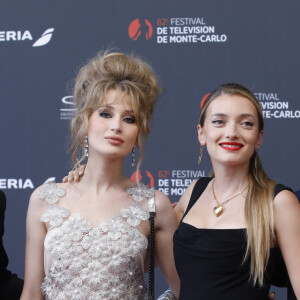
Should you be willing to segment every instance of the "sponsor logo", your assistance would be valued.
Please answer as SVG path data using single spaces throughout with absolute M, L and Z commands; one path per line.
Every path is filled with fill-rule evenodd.
M 162 192 L 168 196 L 181 196 L 189 185 L 196 179 L 206 176 L 205 171 L 199 170 L 159 170 L 155 178 L 150 172 L 146 170 L 147 171 L 139 171 L 138 176 L 140 182 L 144 184 L 149 188 L 155 186 L 158 190 Z M 131 175 L 130 179 L 136 182 L 136 171 Z
M 7 179 L 3 178 L 0 178 L 0 189 L 28 189 L 26 188 L 33 189 L 34 187 L 34 186 L 31 179 L 27 178 L 26 179 L 18 178 L 20 179 L 12 178 Z
M 0 42 L 22 42 L 30 40 L 31 41 L 33 40 L 33 36 L 29 30 L 18 30 L 14 31 L 10 30 L 11 31 L 0 31 Z M 49 28 L 33 43 L 32 47 L 38 47 L 43 46 L 49 43 L 52 37 L 54 30 L 54 28 Z
M 41 36 L 32 46 L 32 47 L 36 47 L 43 46 L 49 43 L 52 37 L 54 30 L 54 28 L 49 28 L 51 29 L 47 29 Z
M 138 173 L 138 177 L 139 181 L 145 185 L 149 188 L 150 188 L 154 186 L 154 178 L 152 174 L 148 171 L 147 170 L 143 172 L 139 171 Z M 137 175 L 135 171 L 131 176 L 130 179 L 136 182 Z
M 61 99 L 62 104 L 62 108 L 60 108 L 60 120 L 71 120 L 75 115 L 77 110 L 73 101 L 73 96 L 66 96 Z
M 263 115 L 265 119 L 275 118 L 276 119 L 299 119 L 300 117 L 300 110 L 297 110 L 291 109 L 289 101 L 281 100 L 278 93 L 276 92 L 255 92 L 254 94 L 260 103 L 261 107 L 263 111 Z
M 44 184 L 54 182 L 56 182 L 56 177 L 49 177 L 49 178 L 45 180 Z
M 206 23 L 203 17 L 179 17 L 177 18 L 159 18 L 156 23 L 157 25 L 156 31 L 157 35 L 156 42 L 159 44 L 180 44 L 193 43 L 197 44 L 218 43 L 223 43 L 227 42 L 227 34 L 218 32 L 215 26 L 210 24 Z
M 0 178 L 0 189 L 34 189 L 34 185 L 32 180 L 29 178 Z M 55 177 L 51 177 L 47 179 L 46 179 L 44 183 L 55 182 L 56 178 Z
M 189 185 L 195 180 L 201 177 L 206 177 L 205 171 L 197 170 L 160 170 L 158 173 L 158 184 L 157 184 L 159 191 L 163 192 L 166 196 L 181 196 Z
M 153 32 L 153 28 L 152 25 L 147 19 L 137 18 L 138 19 L 134 19 L 130 24 L 128 29 L 128 33 L 130 38 L 135 41 L 139 39 L 144 39 L 149 40 L 152 36 Z
M 23 31 L 0 31 L 0 42 L 18 41 L 33 40 L 31 33 L 27 30 Z

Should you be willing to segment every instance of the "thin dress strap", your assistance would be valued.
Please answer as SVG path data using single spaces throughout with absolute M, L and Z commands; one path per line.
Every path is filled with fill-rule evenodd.
M 151 190 L 153 190 L 153 194 L 149 196 L 148 201 L 148 212 L 151 213 L 156 213 L 155 199 L 154 196 L 154 189 Z
M 183 219 L 192 207 L 197 201 L 211 180 L 213 178 L 207 177 L 203 177 L 198 179 L 193 189 L 188 205 L 186 210 L 181 220 L 182 221 Z
M 288 187 L 287 187 L 284 185 L 280 184 L 276 184 L 275 187 L 274 194 L 274 198 L 275 198 L 277 194 L 284 190 L 288 190 L 292 192 L 294 191 L 290 188 Z

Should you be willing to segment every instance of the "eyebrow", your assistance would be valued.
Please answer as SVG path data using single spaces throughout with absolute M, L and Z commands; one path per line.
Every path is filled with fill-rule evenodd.
M 216 113 L 211 116 L 212 117 L 225 117 L 228 115 L 221 113 Z M 246 114 L 240 114 L 239 117 L 244 117 L 242 118 L 246 117 L 249 117 L 253 118 L 255 117 L 251 114 L 244 113 Z
M 114 110 L 115 108 L 113 106 L 104 104 L 105 105 L 101 105 L 99 108 L 99 109 L 104 108 L 108 108 Z M 134 113 L 134 111 L 132 110 L 125 110 L 126 113 Z
M 225 117 L 226 115 L 222 113 L 216 113 L 211 116 L 212 117 Z

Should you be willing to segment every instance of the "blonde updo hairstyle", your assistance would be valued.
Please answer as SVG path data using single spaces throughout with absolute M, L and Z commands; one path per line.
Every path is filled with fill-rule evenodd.
M 137 169 L 138 170 L 141 164 L 143 157 L 143 141 L 147 136 L 149 132 L 149 121 L 160 92 L 160 87 L 158 81 L 154 72 L 149 65 L 139 58 L 119 53 L 111 53 L 107 51 L 100 52 L 84 66 L 80 70 L 75 80 L 74 93 L 74 102 L 78 111 L 71 123 L 71 154 L 74 168 L 78 167 L 85 157 L 84 152 L 84 140 L 87 133 L 89 119 L 92 113 L 101 105 L 105 102 L 107 92 L 112 89 L 125 93 L 130 98 L 138 129 L 137 145 L 140 153 Z
M 275 182 L 268 177 L 264 170 L 257 151 L 254 152 L 249 162 L 248 176 L 249 178 L 249 185 L 246 198 L 245 211 L 245 216 L 247 224 L 247 249 L 244 258 L 244 262 L 250 258 L 250 278 L 254 284 L 258 283 L 261 287 L 264 282 L 264 272 L 266 269 L 269 258 L 270 248 L 275 241 L 273 214 L 273 202 Z M 221 95 L 237 95 L 245 98 L 251 101 L 256 108 L 259 125 L 259 133 L 264 129 L 264 123 L 263 114 L 259 103 L 254 94 L 249 90 L 243 86 L 235 83 L 227 83 L 220 86 L 207 96 L 204 102 L 200 115 L 199 125 L 203 128 L 205 120 L 207 109 L 212 101 Z M 214 177 L 213 172 L 211 177 Z

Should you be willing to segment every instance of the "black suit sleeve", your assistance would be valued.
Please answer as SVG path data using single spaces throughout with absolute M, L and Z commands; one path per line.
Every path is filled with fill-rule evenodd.
M 0 192 L 0 271 L 1 271 L 5 270 L 8 264 L 8 258 L 3 246 L 3 242 L 4 226 L 4 221 L 6 205 L 6 199 L 5 195 L 1 190 Z

